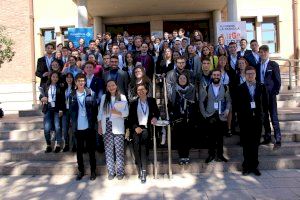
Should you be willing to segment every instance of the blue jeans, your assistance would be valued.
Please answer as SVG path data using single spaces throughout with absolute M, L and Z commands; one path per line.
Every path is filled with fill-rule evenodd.
M 69 133 L 70 123 L 70 111 L 68 110 L 66 110 L 63 115 L 62 118 L 62 131 L 64 136 L 65 144 L 65 145 L 69 145 L 70 137 Z M 73 146 L 76 146 L 77 142 L 76 143 L 76 138 L 73 132 L 72 137 L 72 142 Z
M 50 131 L 54 129 L 55 131 L 55 135 L 56 141 L 59 145 L 60 144 L 62 140 L 62 136 L 60 124 L 59 113 L 54 111 L 54 110 L 50 108 L 49 107 L 44 116 L 44 134 L 46 141 L 47 145 L 51 145 L 51 138 Z M 54 128 L 51 127 L 54 125 Z

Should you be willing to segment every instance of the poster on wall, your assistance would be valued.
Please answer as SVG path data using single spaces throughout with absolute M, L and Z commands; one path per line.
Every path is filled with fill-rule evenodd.
M 246 22 L 244 21 L 240 21 L 236 22 L 217 22 L 217 35 L 218 37 L 222 35 L 223 35 L 225 41 L 225 45 L 227 45 L 231 42 L 235 42 L 238 44 L 238 48 L 241 39 L 247 39 L 246 24 Z
M 93 28 L 89 27 L 84 27 L 86 28 L 68 28 L 68 40 L 73 42 L 75 47 L 79 47 L 79 39 L 83 38 L 85 42 L 85 46 L 86 48 L 89 44 L 89 41 L 93 39 L 94 35 Z

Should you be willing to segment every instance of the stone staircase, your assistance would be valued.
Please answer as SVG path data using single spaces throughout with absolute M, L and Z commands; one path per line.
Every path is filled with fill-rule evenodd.
M 43 132 L 43 120 L 41 116 L 33 117 L 19 117 L 16 115 L 7 115 L 4 119 L 0 119 L 0 175 L 48 175 L 71 174 L 76 174 L 77 170 L 76 158 L 76 154 L 71 152 L 65 153 L 62 152 L 57 154 L 54 153 L 44 154 L 45 142 Z M 278 97 L 279 116 L 282 133 L 282 146 L 279 150 L 273 151 L 272 149 L 273 145 L 265 146 L 261 146 L 259 151 L 260 169 L 287 169 L 291 168 L 296 169 L 300 169 L 300 89 L 295 87 L 292 91 L 283 89 Z M 239 140 L 238 136 L 233 136 L 229 138 L 224 137 L 224 155 L 229 159 L 229 163 L 224 163 L 214 162 L 208 165 L 203 161 L 207 156 L 207 149 L 192 149 L 190 153 L 191 163 L 186 166 L 177 165 L 178 157 L 177 151 L 172 151 L 173 162 L 172 167 L 174 173 L 183 173 L 181 172 L 195 173 L 215 171 L 236 171 L 241 169 L 242 157 L 242 148 L 236 144 Z M 158 172 L 165 175 L 168 171 L 168 151 L 164 148 L 158 148 Z M 133 153 L 130 145 L 127 145 L 125 154 L 126 158 L 126 174 L 136 174 L 137 170 L 134 164 Z M 98 174 L 107 174 L 104 157 L 103 153 L 96 153 Z M 150 174 L 153 173 L 153 153 L 151 149 L 150 154 L 148 170 Z M 85 155 L 86 170 L 88 173 L 88 162 L 87 155 Z

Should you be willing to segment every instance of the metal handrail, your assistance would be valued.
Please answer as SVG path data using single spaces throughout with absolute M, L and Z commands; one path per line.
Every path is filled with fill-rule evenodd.
M 279 65 L 281 66 L 288 67 L 289 81 L 288 90 L 291 90 L 292 88 L 292 84 L 293 86 L 292 82 L 293 82 L 292 78 L 293 74 L 291 73 L 293 73 L 293 69 L 294 69 L 295 75 L 295 84 L 296 86 L 300 85 L 299 73 L 300 75 L 299 68 L 300 60 L 296 59 L 277 58 L 271 58 L 271 60 L 278 61 L 284 61 L 288 63 L 288 66 L 284 65 Z M 293 65 L 292 66 L 292 61 L 295 64 Z

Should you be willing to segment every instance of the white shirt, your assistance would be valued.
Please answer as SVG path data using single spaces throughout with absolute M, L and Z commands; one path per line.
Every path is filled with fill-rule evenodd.
M 85 91 L 82 93 L 81 93 L 77 91 L 76 93 L 77 97 L 78 105 L 79 108 L 78 113 L 77 129 L 80 130 L 84 130 L 88 129 L 89 125 L 88 124 L 87 114 L 85 106 L 85 99 L 86 95 Z
M 49 89 L 48 90 L 48 102 L 55 102 L 56 100 L 56 86 L 54 85 L 50 85 Z
M 252 51 L 252 53 L 255 59 L 256 63 L 256 65 L 259 61 L 259 54 L 256 53 Z
M 147 127 L 147 124 L 149 112 L 149 107 L 147 101 L 143 102 L 140 99 L 138 100 L 137 113 L 139 124 L 139 125 L 143 125 Z
M 244 56 L 246 49 L 244 50 L 241 49 L 240 51 L 240 55 L 243 56 Z
M 236 69 L 237 57 L 237 56 L 230 55 L 231 59 L 230 60 L 230 66 L 235 70 Z
M 221 83 L 224 85 L 228 85 L 229 83 L 229 77 L 227 73 L 225 71 L 223 74 L 222 72 L 221 79 Z
M 213 90 L 215 97 L 217 97 L 219 93 L 220 85 L 218 85 L 212 84 Z
M 94 76 L 94 74 L 93 74 L 89 77 L 90 76 L 86 76 L 87 82 L 87 87 L 90 88 L 91 83 Z
M 66 105 L 66 109 L 69 109 L 69 98 L 71 91 L 71 86 L 68 85 L 68 87 L 65 92 Z
M 45 56 L 46 62 L 46 66 L 47 64 L 48 71 L 51 71 L 51 65 L 53 58 L 51 55 L 50 59 L 47 55 Z
M 261 78 L 261 83 L 264 83 L 264 79 L 267 67 L 269 60 L 268 58 L 264 63 L 262 61 L 261 64 L 260 72 Z

